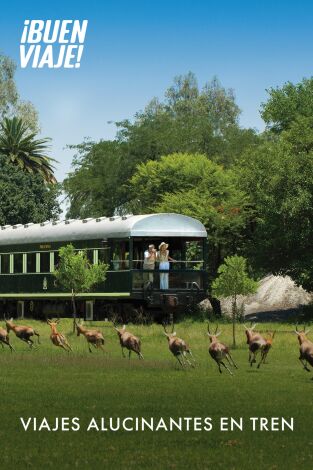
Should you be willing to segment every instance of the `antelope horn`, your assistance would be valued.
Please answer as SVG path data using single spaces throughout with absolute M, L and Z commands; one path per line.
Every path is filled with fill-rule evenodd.
M 166 325 L 164 321 L 162 324 L 162 325 L 164 329 L 165 334 L 169 334 L 168 333 L 166 329 Z
M 218 328 L 218 324 L 217 324 L 214 335 L 216 335 Z
M 211 334 L 210 330 L 209 321 L 208 324 L 208 333 Z

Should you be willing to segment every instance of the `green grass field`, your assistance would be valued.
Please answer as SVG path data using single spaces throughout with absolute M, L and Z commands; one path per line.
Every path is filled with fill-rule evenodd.
M 298 359 L 298 344 L 295 334 L 277 333 L 266 365 L 258 369 L 249 367 L 247 347 L 242 326 L 237 327 L 238 348 L 232 354 L 239 368 L 232 377 L 226 371 L 220 375 L 216 365 L 208 355 L 208 339 L 206 333 L 206 324 L 186 322 L 175 325 L 177 335 L 188 341 L 197 361 L 196 369 L 179 370 L 175 359 L 168 350 L 167 341 L 159 325 L 147 326 L 130 325 L 129 330 L 141 337 L 145 361 L 123 359 L 117 336 L 110 324 L 100 324 L 106 339 L 106 354 L 100 351 L 88 352 L 86 340 L 71 333 L 71 320 L 61 320 L 59 330 L 66 333 L 74 352 L 68 354 L 50 343 L 48 325 L 25 320 L 21 323 L 35 326 L 41 334 L 41 345 L 33 350 L 10 333 L 11 342 L 16 349 L 15 353 L 0 349 L 1 384 L 0 421 L 1 468 L 17 469 L 54 467 L 71 468 L 139 468 L 176 469 L 187 468 L 208 469 L 213 467 L 232 469 L 252 468 L 257 469 L 313 469 L 313 439 L 312 426 L 313 382 L 310 374 L 303 370 Z M 91 418 L 109 417 L 143 417 L 147 418 L 212 417 L 214 429 L 209 432 L 185 431 L 87 432 L 86 427 Z M 23 431 L 19 416 L 26 417 L 49 418 L 53 424 L 55 417 L 79 417 L 81 428 L 78 432 Z M 258 431 L 252 432 L 249 417 L 294 417 L 294 431 L 274 432 Z M 218 426 L 220 416 L 237 418 L 244 417 L 244 431 L 220 432 Z M 221 341 L 231 344 L 231 325 L 225 324 L 222 328 Z M 261 324 L 261 329 L 293 330 L 291 325 Z

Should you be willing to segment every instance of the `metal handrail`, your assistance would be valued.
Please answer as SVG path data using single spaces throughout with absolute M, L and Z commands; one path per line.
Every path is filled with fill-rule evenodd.
M 164 272 L 169 273 L 167 272 L 173 273 L 182 274 L 180 273 L 189 272 L 195 273 L 200 272 L 206 272 L 204 271 L 206 270 L 202 269 L 197 270 L 189 268 L 191 269 L 172 270 L 170 270 L 164 269 L 166 270 L 156 269 L 152 270 L 146 269 L 135 269 L 133 268 L 128 270 L 132 272 L 149 273 L 160 273 Z
M 196 261 L 182 260 L 176 260 L 174 261 L 170 261 L 168 262 L 177 263 L 202 263 L 205 261 L 201 260 Z M 131 261 L 135 262 L 139 262 L 144 263 L 144 260 L 141 259 L 139 260 L 134 259 Z M 161 262 L 157 260 L 156 260 L 155 262 Z

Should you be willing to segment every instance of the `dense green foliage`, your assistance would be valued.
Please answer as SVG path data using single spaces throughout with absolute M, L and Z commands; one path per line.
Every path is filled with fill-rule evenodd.
M 295 85 L 288 83 L 280 89 L 271 89 L 269 101 L 263 105 L 262 115 L 269 129 L 262 144 L 243 153 L 235 170 L 239 175 L 243 190 L 249 194 L 251 202 L 256 209 L 257 216 L 255 220 L 253 237 L 246 244 L 246 254 L 257 269 L 266 272 L 287 274 L 308 290 L 313 290 L 313 254 L 312 250 L 313 224 L 313 123 L 312 113 L 313 93 L 313 79 L 306 79 Z
M 43 323 L 22 320 L 17 324 L 30 324 L 40 332 L 42 344 L 32 352 L 24 343 L 11 334 L 11 341 L 17 352 L 1 351 L 0 358 L 3 396 L 0 409 L 0 434 L 2 453 L 1 468 L 6 469 L 59 467 L 61 461 L 64 469 L 82 468 L 175 469 L 191 468 L 202 470 L 214 468 L 245 469 L 311 469 L 313 465 L 311 438 L 312 416 L 308 411 L 312 405 L 312 375 L 304 371 L 298 360 L 299 346 L 291 326 L 279 324 L 263 324 L 262 329 L 290 330 L 290 334 L 277 332 L 266 364 L 258 370 L 248 364 L 248 352 L 243 328 L 239 335 L 237 349 L 231 353 L 239 368 L 232 378 L 227 372 L 219 374 L 217 367 L 208 354 L 207 326 L 202 323 L 180 323 L 176 325 L 177 334 L 189 343 L 197 363 L 196 369 L 179 370 L 169 350 L 161 325 L 141 326 L 129 325 L 130 331 L 141 338 L 144 360 L 122 358 L 118 337 L 110 323 L 98 323 L 91 325 L 104 333 L 106 354 L 100 351 L 89 354 L 85 338 L 70 334 L 71 326 L 70 320 L 61 320 L 57 330 L 66 334 L 74 353 L 66 353 L 50 343 L 50 327 Z M 130 432 L 86 431 L 86 427 L 92 418 L 124 418 L 129 416 L 169 420 L 181 417 L 211 417 L 215 427 L 211 432 L 187 431 Z M 80 417 L 81 430 L 75 432 L 24 431 L 18 417 L 47 418 L 51 425 L 56 417 Z M 250 417 L 277 417 L 294 418 L 294 431 L 286 430 L 282 432 L 251 430 Z M 221 417 L 244 418 L 244 431 L 219 431 L 218 424 Z M 219 325 L 222 332 L 220 339 L 228 345 L 232 341 L 231 325 Z
M 35 175 L 24 171 L 8 162 L 6 158 L 0 156 L 0 225 L 6 225 L 23 224 L 31 222 L 37 223 L 53 219 L 57 219 L 60 212 L 58 201 L 58 197 L 60 192 L 58 185 L 44 185 L 41 175 Z
M 46 155 L 47 149 L 48 138 L 36 139 L 36 133 L 31 132 L 29 126 L 24 123 L 22 119 L 14 117 L 12 119 L 6 118 L 0 123 L 0 156 L 4 156 L 12 165 L 16 165 L 21 169 L 31 173 L 41 175 L 44 181 L 53 184 L 56 182 L 53 172 L 52 162 L 55 161 Z
M 250 193 L 251 202 L 257 209 L 257 216 L 254 231 L 253 238 L 246 243 L 246 251 L 249 257 L 256 267 L 268 272 L 289 274 L 292 278 L 309 290 L 313 289 L 313 254 L 311 244 L 313 232 L 313 153 L 295 153 L 288 143 L 281 141 L 265 144 L 243 158 L 240 165 L 242 188 L 248 191 L 253 183 L 253 189 Z
M 313 81 L 311 77 L 310 79 L 304 79 L 298 84 L 287 83 L 281 88 L 271 88 L 268 90 L 269 98 L 267 102 L 262 104 L 262 108 L 261 115 L 270 130 L 276 133 L 280 133 L 284 131 L 292 129 L 297 122 L 298 119 L 305 118 L 308 122 L 312 122 L 313 96 Z
M 0 122 L 6 117 L 11 117 L 16 116 L 24 121 L 30 129 L 31 131 L 36 133 L 39 131 L 38 114 L 31 102 L 27 101 L 21 100 L 14 80 L 14 76 L 16 68 L 16 64 L 8 57 L 3 55 L 0 52 Z
M 71 204 L 68 216 L 73 217 L 90 215 L 97 216 L 110 215 L 127 211 L 130 200 L 128 182 L 135 172 L 137 165 L 153 160 L 158 160 L 162 156 L 178 152 L 202 154 L 228 167 L 244 149 L 258 141 L 254 131 L 250 129 L 241 129 L 238 123 L 239 111 L 232 90 L 225 90 L 215 78 L 200 90 L 193 74 L 190 73 L 176 78 L 173 86 L 166 91 L 163 103 L 155 98 L 148 104 L 144 110 L 137 113 L 133 122 L 126 120 L 117 123 L 117 135 L 115 141 L 85 142 L 76 147 L 77 154 L 73 161 L 73 170 L 64 182 Z
M 36 139 L 39 128 L 37 113 L 32 104 L 21 100 L 14 79 L 14 75 L 16 67 L 13 61 L 9 58 L 0 54 L 0 221 L 1 225 L 44 221 L 57 218 L 60 212 L 58 201 L 60 191 L 53 174 L 52 161 L 46 154 L 48 139 Z
M 70 210 L 69 215 L 72 217 L 96 217 L 102 215 L 112 216 L 120 203 L 120 198 L 121 182 L 119 181 L 121 168 L 122 149 L 121 145 L 116 142 L 104 141 L 97 143 L 87 141 L 74 147 L 77 153 L 73 161 L 73 170 L 64 181 L 64 187 L 69 197 L 70 203 Z

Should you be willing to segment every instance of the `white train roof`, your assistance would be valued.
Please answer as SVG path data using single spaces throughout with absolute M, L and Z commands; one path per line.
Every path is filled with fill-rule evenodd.
M 109 217 L 89 218 L 80 220 L 72 219 L 61 221 L 48 221 L 38 224 L 33 223 L 2 226 L 0 232 L 0 246 L 9 245 L 20 245 L 30 243 L 37 243 L 71 241 L 80 240 L 137 237 L 195 237 L 203 238 L 208 236 L 205 227 L 197 220 L 190 217 L 178 214 L 164 213 L 159 214 L 141 215 L 132 215 Z

